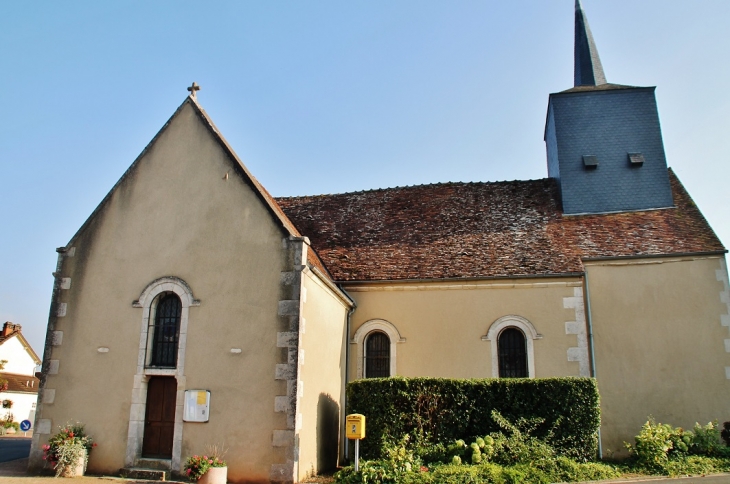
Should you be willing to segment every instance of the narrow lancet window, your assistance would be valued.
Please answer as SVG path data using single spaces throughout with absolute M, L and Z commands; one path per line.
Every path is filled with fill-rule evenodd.
M 386 334 L 378 331 L 370 333 L 367 337 L 365 348 L 365 378 L 390 377 L 390 340 Z
M 500 334 L 498 340 L 499 366 L 499 378 L 521 378 L 528 377 L 526 342 L 524 334 L 518 328 L 510 327 L 503 330 Z
M 175 368 L 177 364 L 178 345 L 182 307 L 180 299 L 175 293 L 165 293 L 160 296 L 155 307 L 153 307 L 154 317 L 151 322 L 149 330 L 151 337 L 151 347 L 148 343 L 148 366 L 152 367 Z

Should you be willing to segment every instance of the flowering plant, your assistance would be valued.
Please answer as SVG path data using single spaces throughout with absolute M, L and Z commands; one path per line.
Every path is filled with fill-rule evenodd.
M 84 425 L 79 422 L 73 425 L 69 424 L 59 428 L 59 432 L 48 440 L 48 444 L 43 446 L 44 456 L 42 457 L 56 467 L 57 476 L 61 474 L 66 467 L 75 465 L 81 457 L 86 457 L 97 444 L 93 442 L 92 438 L 86 435 L 84 429 Z
M 222 459 L 224 452 L 216 446 L 214 446 L 208 450 L 208 455 L 195 455 L 187 459 L 184 468 L 186 475 L 192 480 L 198 480 L 212 467 L 227 467 L 227 463 Z

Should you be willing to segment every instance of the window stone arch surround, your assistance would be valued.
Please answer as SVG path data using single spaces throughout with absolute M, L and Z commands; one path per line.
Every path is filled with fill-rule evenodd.
M 499 366 L 498 339 L 501 332 L 505 329 L 512 327 L 521 330 L 525 337 L 526 342 L 528 378 L 535 378 L 534 345 L 534 340 L 542 339 L 543 335 L 538 333 L 533 324 L 525 318 L 517 315 L 506 315 L 495 320 L 490 326 L 486 335 L 482 336 L 482 341 L 489 341 L 491 345 L 491 356 L 492 378 L 499 378 Z
M 398 343 L 405 343 L 406 339 L 401 336 L 395 325 L 386 320 L 380 319 L 372 319 L 362 324 L 355 333 L 349 344 L 356 344 L 357 352 L 357 370 L 356 379 L 362 379 L 365 374 L 364 362 L 365 340 L 370 333 L 378 331 L 387 335 L 390 341 L 390 376 L 395 376 L 397 367 L 396 362 L 396 348 Z
M 134 466 L 141 457 L 145 420 L 146 403 L 148 383 L 152 376 L 170 376 L 176 378 L 177 393 L 171 464 L 171 470 L 182 471 L 181 457 L 183 424 L 182 420 L 184 395 L 186 380 L 184 372 L 189 308 L 200 306 L 200 301 L 194 297 L 191 287 L 183 280 L 174 276 L 165 276 L 151 282 L 142 291 L 139 298 L 132 303 L 133 308 L 142 308 L 142 316 L 137 364 L 132 393 L 125 460 L 125 465 Z M 154 318 L 154 308 L 159 296 L 166 293 L 174 293 L 179 297 L 182 304 L 177 354 L 177 364 L 175 368 L 148 368 L 146 364 L 146 356 L 150 318 Z

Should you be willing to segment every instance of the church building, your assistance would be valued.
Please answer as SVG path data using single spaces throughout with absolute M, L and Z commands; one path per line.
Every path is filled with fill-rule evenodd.
M 600 450 L 604 454 L 622 451 L 648 417 L 689 428 L 697 421 L 727 420 L 730 385 L 730 293 L 724 248 L 666 161 L 654 88 L 608 83 L 580 2 L 576 2 L 574 87 L 549 95 L 544 136 L 547 153 L 547 178 L 524 181 L 434 184 L 327 195 L 275 198 L 265 190 L 229 145 L 196 99 L 196 86 L 58 255 L 30 462 L 31 470 L 43 467 L 42 446 L 65 423 L 80 421 L 98 444 L 88 462 L 89 472 L 117 474 L 120 469 L 157 468 L 180 472 L 186 458 L 216 444 L 227 448 L 229 482 L 295 482 L 344 462 L 343 426 L 346 382 L 368 377 L 529 378 L 574 376 L 596 378 L 601 398 Z

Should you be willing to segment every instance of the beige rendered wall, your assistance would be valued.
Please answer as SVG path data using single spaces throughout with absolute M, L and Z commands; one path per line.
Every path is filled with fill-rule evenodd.
M 591 263 L 586 265 L 588 277 L 596 359 L 596 370 L 602 408 L 602 438 L 604 455 L 614 452 L 623 453 L 623 441 L 631 442 L 650 414 L 663 423 L 690 428 L 695 422 L 706 423 L 717 418 L 721 422 L 728 419 L 728 392 L 730 388 L 726 367 L 730 367 L 730 355 L 727 351 L 729 298 L 723 257 L 648 259 L 638 261 Z
M 340 420 L 344 398 L 346 332 L 348 305 L 315 274 L 308 272 L 304 277 L 304 287 L 306 296 L 302 295 L 303 305 L 300 332 L 298 419 L 299 464 L 298 475 L 300 479 L 334 469 L 337 463 L 340 433 Z
M 275 395 L 286 395 L 286 382 L 274 380 L 276 364 L 283 363 L 276 333 L 288 329 L 276 311 L 283 294 L 280 272 L 289 269 L 289 254 L 281 240 L 287 236 L 238 172 L 189 104 L 182 109 L 112 195 L 84 232 L 70 243 L 72 257 L 64 257 L 59 276 L 69 285 L 60 291 L 60 311 L 55 330 L 62 332 L 62 343 L 51 347 L 51 370 L 47 376 L 38 422 L 49 425 L 52 434 L 64 423 L 82 421 L 98 445 L 90 457 L 89 468 L 92 472 L 116 473 L 124 465 L 134 381 L 139 351 L 143 309 L 131 306 L 148 284 L 162 276 L 175 276 L 187 282 L 200 305 L 189 309 L 184 375 L 186 388 L 211 390 L 210 422 L 182 424 L 182 458 L 205 451 L 205 444 L 223 444 L 228 450 L 230 481 L 268 482 L 271 464 L 286 461 L 286 449 L 271 447 L 272 429 L 286 429 L 286 415 L 274 412 Z M 36 431 L 31 466 L 40 464 L 39 448 L 50 436 Z M 242 349 L 238 354 L 231 353 L 232 348 Z
M 455 283 L 438 282 L 418 284 L 412 283 L 345 285 L 345 289 L 356 300 L 357 308 L 352 318 L 349 378 L 357 379 L 357 346 L 352 340 L 360 326 L 371 320 L 380 319 L 390 322 L 405 340 L 396 347 L 396 375 L 412 377 L 421 376 L 458 378 L 492 378 L 492 359 L 491 342 L 482 340 L 495 320 L 508 315 L 517 315 L 528 320 L 542 337 L 533 341 L 535 377 L 580 376 L 580 361 L 569 361 L 570 348 L 579 348 L 579 335 L 566 333 L 566 323 L 573 322 L 584 317 L 581 308 L 575 309 L 577 300 L 582 305 L 582 282 L 580 278 L 490 280 Z M 584 368 L 587 354 L 584 350 Z

